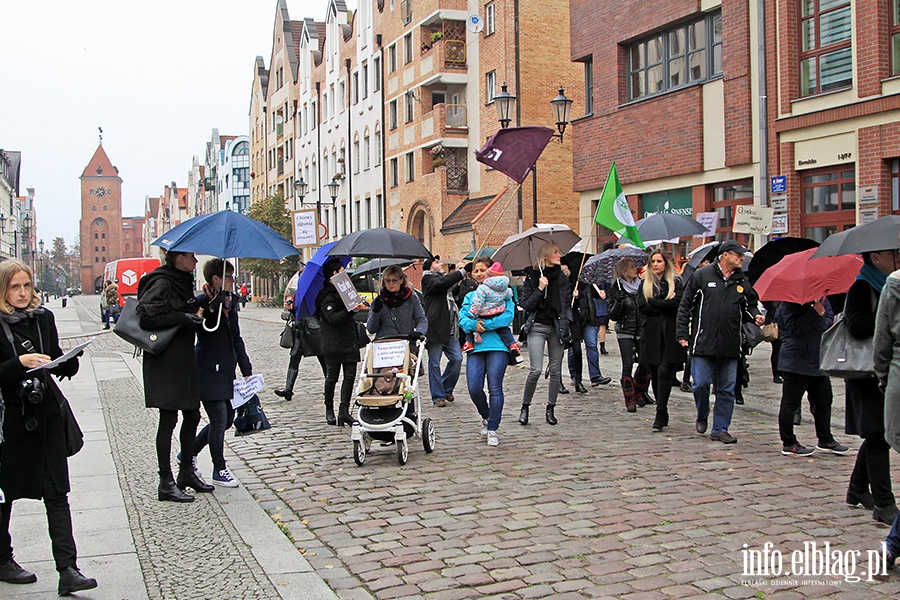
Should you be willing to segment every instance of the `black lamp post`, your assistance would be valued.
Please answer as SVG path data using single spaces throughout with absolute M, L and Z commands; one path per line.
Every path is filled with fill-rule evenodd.
M 0 254 L 2 254 L 4 238 L 5 238 L 5 227 L 7 218 L 4 214 L 0 213 Z
M 560 86 L 558 96 L 550 101 L 557 127 L 558 133 L 553 135 L 562 143 L 564 132 L 568 124 L 571 108 L 573 101 L 564 95 L 564 89 Z M 509 93 L 505 82 L 501 87 L 501 92 L 493 97 L 498 115 L 498 120 L 502 128 L 506 128 L 511 121 L 512 107 L 516 100 L 516 96 Z M 532 167 L 532 197 L 533 225 L 537 227 L 538 219 L 537 194 L 537 172 L 536 163 Z M 520 222 L 521 220 L 521 202 L 520 204 Z
M 43 292 L 43 280 L 44 276 L 43 269 L 43 254 L 45 245 L 42 239 L 38 242 L 39 253 L 38 255 L 39 259 L 38 282 L 39 287 Z
M 26 213 L 26 214 L 22 221 L 23 225 L 23 231 L 25 239 L 25 247 L 23 253 L 23 257 L 28 255 L 29 251 L 32 253 L 32 264 L 30 265 L 33 271 L 34 265 L 34 252 L 31 248 L 31 241 L 30 237 L 32 218 L 30 214 Z

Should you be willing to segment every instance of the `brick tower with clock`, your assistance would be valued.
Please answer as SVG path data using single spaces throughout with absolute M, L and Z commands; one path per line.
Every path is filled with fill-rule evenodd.
M 122 180 L 104 150 L 101 142 L 81 176 L 81 218 L 80 223 L 81 269 L 82 291 L 86 294 L 96 293 L 98 286 L 102 286 L 103 271 L 107 262 L 123 257 L 121 249 L 122 221 Z

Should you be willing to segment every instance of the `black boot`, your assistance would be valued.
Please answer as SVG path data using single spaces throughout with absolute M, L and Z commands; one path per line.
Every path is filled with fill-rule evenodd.
M 336 425 L 337 423 L 333 407 L 333 403 L 325 403 L 325 411 L 326 423 L 329 425 Z
M 68 595 L 74 592 L 93 589 L 97 587 L 97 583 L 96 579 L 85 577 L 76 566 L 70 566 L 60 571 L 59 576 L 58 595 L 63 596 Z
M 192 466 L 192 465 L 180 466 L 176 482 L 177 487 L 183 491 L 187 487 L 191 487 L 195 492 L 202 493 L 210 493 L 215 489 L 213 485 L 208 484 L 198 477 Z
M 293 389 L 298 373 L 298 369 L 294 368 L 289 368 L 287 371 L 285 388 L 274 389 L 275 395 L 283 398 L 289 401 L 292 399 Z
M 344 425 L 353 426 L 353 419 L 350 413 L 349 404 L 349 400 L 346 401 L 342 400 L 339 406 L 339 412 L 337 422 L 338 426 L 343 427 Z
M 558 391 L 559 394 L 570 394 L 569 390 L 565 387 L 561 379 L 560 379 Z
M 579 380 L 575 382 L 575 391 L 583 394 L 588 393 L 588 389 L 584 386 L 580 380 Z
M 606 346 L 605 342 L 601 342 L 599 345 L 599 351 L 601 355 L 607 355 L 610 353 L 606 350 Z
M 518 422 L 522 425 L 527 425 L 529 417 L 529 405 L 523 404 L 519 415 Z
M 23 568 L 12 558 L 7 561 L 0 565 L 0 581 L 12 584 L 27 584 L 34 583 L 38 580 L 35 574 Z
M 158 489 L 158 499 L 161 501 L 186 502 L 190 502 L 194 501 L 194 497 L 182 491 L 176 484 L 173 476 L 170 474 L 166 476 L 161 476 L 160 483 Z
M 550 425 L 556 425 L 558 422 L 555 416 L 554 412 L 555 406 L 553 405 L 547 405 L 546 410 L 546 422 Z

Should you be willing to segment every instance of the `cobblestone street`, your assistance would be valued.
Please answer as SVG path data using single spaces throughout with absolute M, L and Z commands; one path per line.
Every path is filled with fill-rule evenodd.
M 294 400 L 286 403 L 269 392 L 282 384 L 289 352 L 276 347 L 281 325 L 277 310 L 249 308 L 242 314 L 244 334 L 257 371 L 266 375 L 265 407 L 274 429 L 263 434 L 230 440 L 230 445 L 259 480 L 251 484 L 247 472 L 240 475 L 269 514 L 287 525 L 299 549 L 340 596 L 391 598 L 425 595 L 433 598 L 504 597 L 676 597 L 709 594 L 738 598 L 777 593 L 781 597 L 800 596 L 869 597 L 895 594 L 897 580 L 850 583 L 837 576 L 815 578 L 835 585 L 776 585 L 776 577 L 744 576 L 742 548 L 760 549 L 769 541 L 787 557 L 806 541 L 827 542 L 843 551 L 875 549 L 888 531 L 863 510 L 849 507 L 843 501 L 855 453 L 843 457 L 818 453 L 805 460 L 782 456 L 774 416 L 781 390 L 771 382 L 766 350 L 753 357 L 746 407 L 736 409 L 732 431 L 740 441 L 731 447 L 694 433 L 695 412 L 688 394 L 673 393 L 671 427 L 663 434 L 651 434 L 652 408 L 626 413 L 617 387 L 590 388 L 590 393 L 560 396 L 557 427 L 544 424 L 541 398 L 547 384 L 539 384 L 532 423 L 523 428 L 516 421 L 526 371 L 510 368 L 506 378 L 506 404 L 498 448 L 488 448 L 479 434 L 480 421 L 461 383 L 456 390 L 457 401 L 442 409 L 430 406 L 424 381 L 425 413 L 436 421 L 439 448 L 427 456 L 418 438 L 412 440 L 409 464 L 399 467 L 392 446 L 379 452 L 378 443 L 362 468 L 354 465 L 349 430 L 325 426 L 321 400 L 321 375 L 316 360 L 303 360 Z M 835 434 L 855 448 L 860 441 L 843 435 L 843 384 L 836 386 Z M 614 376 L 618 369 L 614 335 L 609 338 L 612 355 L 604 358 L 604 372 Z M 815 442 L 811 422 L 797 429 L 801 441 Z
M 815 597 L 850 598 L 896 597 L 897 574 L 871 576 L 868 551 L 877 549 L 888 530 L 873 521 L 869 512 L 843 503 L 854 454 L 838 456 L 819 453 L 803 459 L 781 456 L 775 417 L 780 390 L 771 380 L 765 348 L 751 358 L 751 383 L 745 407 L 737 407 L 731 431 L 740 442 L 730 447 L 695 434 L 693 400 L 677 391 L 671 401 L 671 426 L 662 434 L 651 434 L 652 407 L 627 414 L 617 387 L 604 386 L 560 397 L 555 428 L 543 422 L 546 381 L 538 385 L 531 424 L 524 428 L 516 422 L 526 370 L 509 369 L 506 380 L 506 403 L 498 448 L 489 448 L 479 434 L 480 420 L 462 385 L 456 389 L 456 401 L 443 408 L 431 407 L 423 381 L 424 413 L 436 421 L 438 447 L 427 456 L 418 437 L 411 440 L 409 464 L 399 467 L 393 447 L 374 446 L 363 467 L 354 465 L 349 429 L 325 426 L 321 398 L 322 377 L 316 360 L 304 360 L 293 401 L 277 399 L 270 391 L 282 385 L 289 353 L 276 345 L 282 326 L 278 310 L 248 306 L 242 313 L 242 329 L 255 372 L 263 374 L 268 385 L 261 398 L 273 429 L 242 438 L 227 434 L 229 467 L 322 579 L 342 598 L 528 598 Z M 152 442 L 155 413 L 142 408 L 140 385 L 125 378 L 100 383 L 113 449 L 137 550 L 151 597 L 220 597 L 209 581 L 220 576 L 235 597 L 270 597 L 275 593 L 266 579 L 246 577 L 258 568 L 252 556 L 230 557 L 234 531 L 220 508 L 229 498 L 220 490 L 195 502 L 190 513 L 156 502 Z M 791 552 L 803 551 L 806 542 L 830 546 L 832 562 L 845 569 L 819 572 L 793 564 Z M 93 362 L 129 351 L 115 335 L 101 335 L 91 348 Z M 784 557 L 780 571 L 746 571 L 748 551 L 757 551 L 758 568 L 764 551 Z M 843 385 L 836 384 L 835 436 L 855 449 L 860 441 L 842 434 Z M 611 334 L 602 370 L 611 376 L 618 372 L 615 338 Z M 811 421 L 797 428 L 801 442 L 815 442 Z M 196 582 L 189 592 L 172 582 Z M 81 319 L 95 318 L 82 308 Z

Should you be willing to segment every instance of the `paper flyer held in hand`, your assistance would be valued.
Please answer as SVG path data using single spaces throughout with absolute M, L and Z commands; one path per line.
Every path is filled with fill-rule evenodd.
M 247 379 L 241 378 L 235 379 L 233 384 L 234 390 L 232 401 L 233 408 L 237 408 L 247 402 L 256 394 L 264 388 L 264 380 L 262 375 L 250 375 Z
M 96 339 L 95 337 L 91 337 L 90 339 L 74 347 L 56 359 L 37 367 L 28 370 L 27 373 L 31 373 L 43 369 L 52 369 L 74 357 Z

